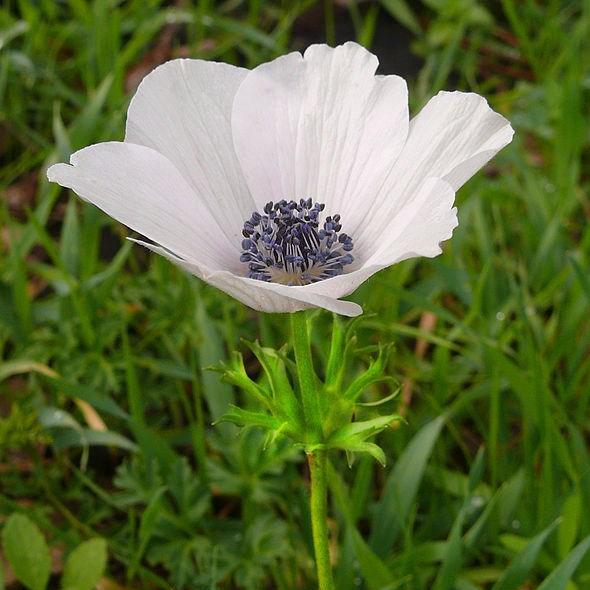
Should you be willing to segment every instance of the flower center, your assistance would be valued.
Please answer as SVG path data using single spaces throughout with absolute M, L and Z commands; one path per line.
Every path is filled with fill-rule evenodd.
M 346 233 L 341 233 L 340 215 L 327 216 L 320 229 L 319 217 L 325 205 L 308 200 L 269 202 L 263 208 L 264 213 L 254 212 L 249 220 L 244 221 L 241 262 L 248 264 L 248 278 L 290 285 L 305 285 L 343 274 L 345 266 L 353 262 L 353 256 L 349 253 L 353 248 L 353 240 Z

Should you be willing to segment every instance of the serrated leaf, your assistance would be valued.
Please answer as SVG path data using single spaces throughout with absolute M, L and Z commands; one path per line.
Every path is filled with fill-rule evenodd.
M 387 462 L 385 454 L 383 450 L 376 443 L 366 442 L 361 442 L 349 448 L 348 450 L 356 452 L 362 452 L 367 453 L 380 463 L 381 467 L 385 467 Z
M 398 415 L 389 415 L 387 416 L 381 416 L 370 420 L 354 422 L 346 425 L 341 428 L 331 436 L 325 444 L 326 448 L 336 448 L 344 450 L 348 452 L 360 452 L 369 454 L 383 466 L 386 466 L 386 458 L 382 449 L 376 444 L 365 440 L 377 434 L 386 428 L 395 420 L 400 419 Z M 352 457 L 349 457 L 349 465 L 351 465 Z
M 372 361 L 369 367 L 351 383 L 344 393 L 343 398 L 350 402 L 355 402 L 366 389 L 372 385 L 380 382 L 393 381 L 392 377 L 384 374 L 392 345 L 380 347 L 378 358 Z
M 397 415 L 389 415 L 378 417 L 370 420 L 353 422 L 342 427 L 328 439 L 327 446 L 338 446 L 347 441 L 362 441 L 377 434 L 392 424 L 392 422 L 402 419 Z
M 248 345 L 259 361 L 270 383 L 275 403 L 273 411 L 282 414 L 293 424 L 302 424 L 303 420 L 303 410 L 295 395 L 290 382 L 288 378 L 285 363 L 280 353 L 271 348 L 265 348 L 260 346 L 258 342 L 248 343 Z
M 92 538 L 82 543 L 72 551 L 65 562 L 62 580 L 62 588 L 70 590 L 93 590 L 98 582 L 104 576 L 107 560 L 107 544 L 105 540 L 100 538 Z
M 2 532 L 3 549 L 6 557 L 12 568 L 17 579 L 29 590 L 45 590 L 50 576 L 51 566 L 51 560 L 48 547 L 43 535 L 35 523 L 23 514 L 12 514 L 6 523 Z
M 234 351 L 231 356 L 229 362 L 222 362 L 206 369 L 222 374 L 221 381 L 236 386 L 259 403 L 273 413 L 274 407 L 272 396 L 268 395 L 262 388 L 247 375 L 243 361 L 243 357 L 241 353 Z
M 245 410 L 236 406 L 230 405 L 230 410 L 219 419 L 215 424 L 222 422 L 230 422 L 242 427 L 251 426 L 257 426 L 269 430 L 274 430 L 279 428 L 282 426 L 280 421 L 276 418 L 267 414 L 260 412 Z
M 129 568 L 129 579 L 133 579 L 140 561 L 144 554 L 147 547 L 148 543 L 154 532 L 158 518 L 161 512 L 161 499 L 167 488 L 163 486 L 156 490 L 150 499 L 141 517 L 139 531 L 139 543 L 135 552 Z

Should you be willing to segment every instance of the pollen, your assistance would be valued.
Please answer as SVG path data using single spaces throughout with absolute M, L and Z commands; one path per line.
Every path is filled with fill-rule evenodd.
M 269 202 L 263 207 L 263 214 L 255 211 L 249 219 L 244 222 L 243 231 L 241 262 L 248 265 L 248 278 L 294 286 L 302 286 L 337 276 L 343 273 L 346 266 L 352 263 L 354 259 L 350 253 L 353 248 L 353 239 L 345 233 L 341 232 L 342 228 L 340 215 L 328 216 L 320 223 L 325 204 L 313 203 L 312 198 L 296 200 L 282 200 L 276 203 Z

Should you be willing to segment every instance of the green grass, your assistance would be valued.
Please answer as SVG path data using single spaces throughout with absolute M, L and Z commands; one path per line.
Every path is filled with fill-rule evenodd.
M 332 454 L 329 480 L 338 590 L 513 590 L 529 588 L 580 590 L 590 588 L 590 455 L 590 228 L 589 172 L 590 106 L 590 4 L 585 0 L 477 2 L 473 0 L 382 1 L 335 9 L 331 2 L 242 0 L 173 5 L 159 1 L 9 1 L 0 11 L 0 181 L 3 188 L 0 209 L 0 525 L 11 513 L 26 510 L 58 553 L 68 553 L 86 539 L 100 535 L 109 542 L 107 576 L 128 588 L 310 589 L 314 582 L 306 488 L 308 479 L 302 455 L 280 439 L 265 450 L 261 433 L 210 425 L 239 394 L 207 369 L 243 346 L 243 337 L 278 347 L 288 339 L 289 318 L 256 313 L 123 240 L 128 231 L 45 179 L 44 167 L 93 142 L 121 138 L 130 85 L 161 60 L 182 54 L 253 66 L 302 45 L 299 21 L 326 17 L 318 35 L 340 42 L 338 23 L 350 23 L 356 37 L 369 47 L 380 28 L 394 17 L 416 35 L 412 47 L 424 65 L 410 82 L 413 111 L 441 88 L 471 89 L 484 95 L 515 125 L 515 141 L 458 193 L 460 226 L 438 259 L 408 261 L 375 276 L 352 296 L 365 307 L 366 317 L 358 326 L 358 368 L 365 364 L 364 348 L 394 341 L 389 373 L 412 390 L 404 425 L 379 436 L 389 461 L 385 469 L 362 456 L 348 469 L 345 457 Z M 325 361 L 331 318 L 320 312 L 313 335 L 317 361 Z M 246 355 L 247 369 L 257 375 L 255 357 Z M 91 428 L 98 415 L 108 430 Z M 366 401 L 385 393 L 376 387 Z

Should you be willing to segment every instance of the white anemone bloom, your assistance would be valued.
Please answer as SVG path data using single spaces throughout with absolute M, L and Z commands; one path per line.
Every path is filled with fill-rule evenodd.
M 341 300 L 377 271 L 411 257 L 440 255 L 440 243 L 450 238 L 457 223 L 454 193 L 513 137 L 510 122 L 490 109 L 485 99 L 473 93 L 439 92 L 410 122 L 406 81 L 395 75 L 375 75 L 378 58 L 352 41 L 335 48 L 315 44 L 302 55 L 296 51 L 249 70 L 227 64 L 188 59 L 173 60 L 158 67 L 143 80 L 130 104 L 124 141 L 100 143 L 75 152 L 67 164 L 56 164 L 48 170 L 48 179 L 70 189 L 152 242 L 134 240 L 255 309 L 268 312 L 291 312 L 318 306 L 350 317 L 363 312 L 358 304 Z

